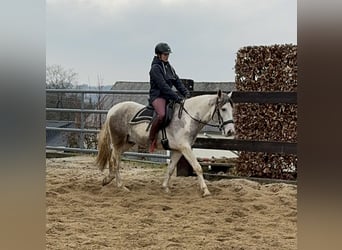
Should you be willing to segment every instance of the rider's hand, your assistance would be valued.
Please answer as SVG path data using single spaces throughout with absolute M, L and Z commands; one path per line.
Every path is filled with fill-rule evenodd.
M 177 97 L 179 98 L 175 100 L 175 102 L 180 104 L 185 100 L 183 98 L 179 97 Z

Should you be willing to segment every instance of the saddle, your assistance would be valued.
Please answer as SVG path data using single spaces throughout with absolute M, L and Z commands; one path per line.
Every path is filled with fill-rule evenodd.
M 150 125 L 155 118 L 156 118 L 157 114 L 152 106 L 149 105 L 144 107 L 137 112 L 132 119 L 131 118 L 130 124 L 136 124 L 144 122 L 149 122 L 149 127 L 148 125 L 147 130 L 149 129 Z M 174 102 L 169 102 L 166 106 L 165 118 L 160 128 L 164 128 L 168 126 L 172 119 L 174 111 Z
M 137 112 L 134 116 L 129 123 L 132 124 L 136 124 L 144 122 L 148 122 L 148 127 L 147 125 L 146 131 L 148 131 L 149 130 L 153 120 L 157 118 L 157 114 L 154 109 L 151 105 L 144 107 Z M 171 122 L 174 112 L 174 102 L 169 102 L 168 104 L 167 102 L 165 116 L 163 123 L 161 124 L 162 138 L 161 142 L 165 150 L 169 150 L 170 149 L 165 129 L 169 124 Z

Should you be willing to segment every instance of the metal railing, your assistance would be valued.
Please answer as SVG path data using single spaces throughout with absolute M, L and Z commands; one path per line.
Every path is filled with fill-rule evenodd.
M 91 129 L 85 127 L 85 113 L 106 114 L 109 110 L 87 109 L 84 108 L 85 100 L 85 94 L 98 94 L 102 95 L 107 94 L 113 94 L 125 95 L 129 94 L 134 95 L 148 95 L 149 92 L 146 90 L 92 90 L 70 89 L 46 89 L 46 93 L 69 93 L 81 94 L 80 103 L 81 101 L 81 109 L 59 108 L 46 108 L 46 112 L 59 112 L 80 113 L 80 128 L 62 128 L 56 127 L 46 126 L 46 130 L 62 131 L 67 132 L 73 132 L 80 133 L 79 142 L 80 148 L 74 148 L 62 146 L 48 146 L 44 147 L 48 150 L 54 150 L 66 152 L 98 153 L 98 149 L 92 149 L 84 148 L 84 135 L 88 133 L 99 133 L 101 129 Z M 153 158 L 168 159 L 171 157 L 168 151 L 166 155 L 160 154 L 155 154 L 135 152 L 126 152 L 122 155 L 127 156 L 140 157 Z
M 46 127 L 46 130 L 55 130 L 80 133 L 80 148 L 57 147 L 47 146 L 46 149 L 51 149 L 67 151 L 94 153 L 98 151 L 94 149 L 86 149 L 83 147 L 84 143 L 83 138 L 85 133 L 99 133 L 99 129 L 85 129 L 84 113 L 90 113 L 105 114 L 109 110 L 85 109 L 84 106 L 84 102 L 85 94 L 91 93 L 100 94 L 118 94 L 123 95 L 127 94 L 136 95 L 148 95 L 148 90 L 88 90 L 66 89 L 46 89 L 47 93 L 81 93 L 81 109 L 76 109 L 46 108 L 46 112 L 59 112 L 80 113 L 80 128 L 68 128 Z M 262 152 L 276 152 L 296 154 L 297 150 L 297 143 L 281 142 L 268 142 L 252 141 L 230 140 L 221 140 L 213 138 L 198 138 L 193 146 L 196 147 L 211 149 L 217 149 L 245 151 Z M 288 103 L 293 104 L 297 103 L 297 92 L 244 92 L 234 91 L 232 97 L 234 102 L 241 103 Z M 150 154 L 142 153 L 128 152 L 124 154 L 127 155 L 157 158 L 169 158 L 169 156 L 158 154 Z M 203 91 L 192 91 L 193 96 L 204 93 Z M 206 93 L 217 93 L 213 91 L 208 91 Z

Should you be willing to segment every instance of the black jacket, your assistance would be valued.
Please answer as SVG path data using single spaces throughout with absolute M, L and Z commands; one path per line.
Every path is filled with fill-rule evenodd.
M 149 103 L 151 104 L 156 98 L 161 97 L 167 100 L 167 101 L 172 100 L 176 101 L 180 99 L 176 92 L 172 90 L 172 85 L 185 97 L 189 96 L 189 92 L 181 81 L 173 68 L 169 62 L 164 62 L 160 60 L 156 55 L 153 59 L 150 72 L 149 71 L 150 79 L 150 90 L 149 94 L 150 96 Z

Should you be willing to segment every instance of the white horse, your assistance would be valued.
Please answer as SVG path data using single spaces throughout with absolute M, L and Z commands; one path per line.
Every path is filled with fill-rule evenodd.
M 188 99 L 181 105 L 175 105 L 175 111 L 172 119 L 169 125 L 165 128 L 171 151 L 171 160 L 168 166 L 166 175 L 162 185 L 165 192 L 170 192 L 169 187 L 170 178 L 173 173 L 178 162 L 182 155 L 184 156 L 197 174 L 201 191 L 203 196 L 211 195 L 204 180 L 201 166 L 193 152 L 191 147 L 194 143 L 199 132 L 206 125 L 210 125 L 219 127 L 224 135 L 230 135 L 234 134 L 233 109 L 231 98 L 231 94 L 222 93 L 220 89 L 216 95 L 202 95 L 193 97 Z M 115 177 L 117 186 L 128 190 L 122 183 L 119 171 L 119 167 L 121 158 L 121 154 L 136 144 L 142 147 L 148 148 L 149 131 L 145 131 L 149 122 L 144 122 L 136 124 L 131 124 L 130 121 L 135 114 L 145 106 L 134 102 L 123 102 L 115 105 L 109 110 L 104 124 L 100 132 L 98 144 L 98 154 L 96 160 L 100 170 L 103 171 L 107 164 L 109 165 L 109 173 L 103 180 L 102 184 L 107 186 Z M 163 149 L 161 142 L 161 132 L 159 132 L 156 149 Z

